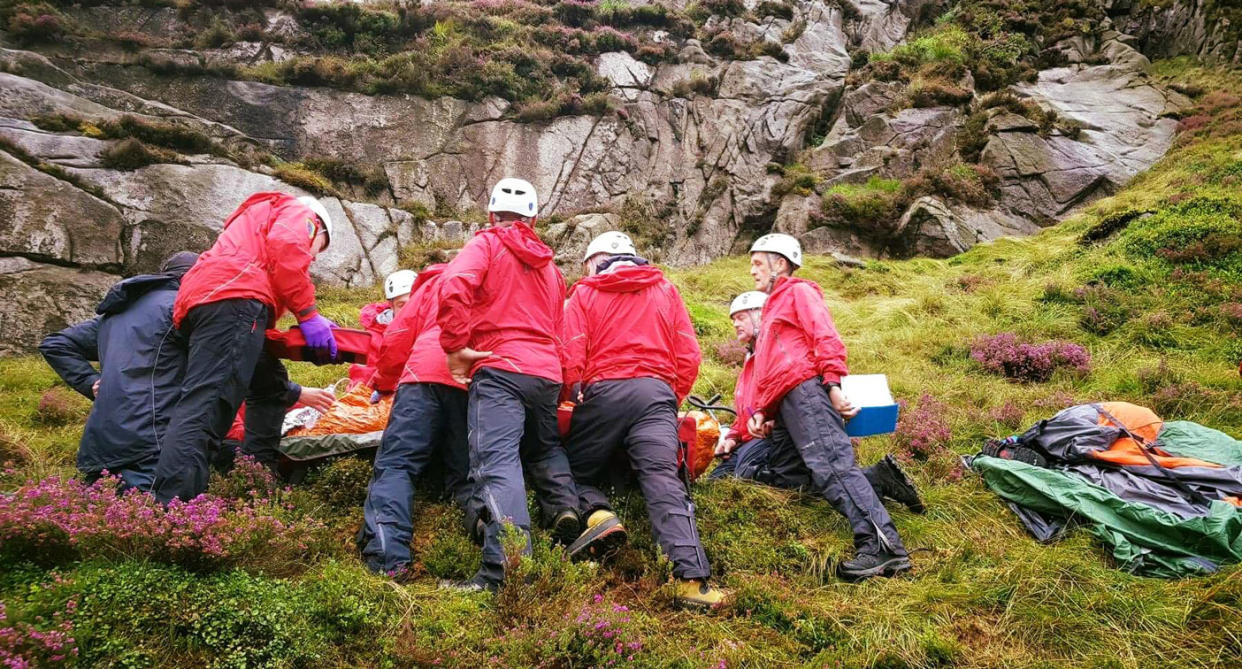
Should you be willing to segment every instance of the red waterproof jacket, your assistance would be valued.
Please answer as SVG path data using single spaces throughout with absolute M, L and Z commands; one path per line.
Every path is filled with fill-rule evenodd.
M 419 273 L 409 301 L 392 322 L 384 336 L 376 364 L 376 373 L 371 380 L 372 387 L 383 392 L 392 392 L 400 383 L 437 383 L 465 389 L 453 379 L 448 369 L 445 354 L 440 345 L 440 329 L 437 321 L 440 278 L 446 265 L 438 264 L 427 267 Z
M 351 387 L 355 385 L 368 383 L 375 371 L 375 362 L 378 358 L 383 341 L 385 332 L 395 317 L 388 302 L 378 302 L 365 305 L 360 313 L 359 320 L 364 329 L 370 334 L 371 339 L 367 354 L 367 365 L 351 364 L 348 373 Z
M 197 306 L 227 299 L 245 298 L 258 300 L 268 305 L 272 312 L 271 326 L 286 310 L 293 312 L 300 323 L 316 315 L 315 290 L 308 273 L 315 227 L 311 210 L 291 196 L 282 193 L 262 192 L 251 196 L 225 221 L 224 228 L 211 248 L 202 254 L 191 270 L 183 277 L 173 310 L 173 322 L 178 326 L 188 311 Z
M 767 418 L 773 418 L 785 394 L 800 383 L 818 376 L 826 383 L 839 383 L 841 376 L 847 374 L 845 346 L 841 340 L 825 303 L 820 287 L 814 282 L 798 278 L 783 277 L 778 279 L 763 308 L 760 335 L 757 341 L 754 356 L 754 403 L 756 410 L 763 410 Z
M 735 420 L 726 433 L 726 438 L 736 440 L 739 446 L 744 443 L 753 439 L 747 428 L 747 422 L 757 409 L 754 404 L 753 372 L 754 368 L 754 355 L 748 355 L 745 359 L 734 390 L 734 408 L 737 413 Z
M 454 352 L 468 347 L 478 351 L 491 351 L 492 355 L 476 364 L 472 372 L 484 366 L 544 378 L 558 383 L 562 381 L 562 348 L 560 339 L 566 285 L 563 277 L 553 261 L 553 252 L 529 226 L 519 222 L 507 227 L 488 228 L 477 233 L 445 270 L 441 282 L 437 321 L 441 328 L 440 343 L 445 352 Z
M 566 350 L 565 383 L 569 385 L 603 380 L 648 377 L 663 380 L 673 389 L 680 403 L 690 392 L 698 374 L 701 355 L 694 328 L 680 294 L 659 269 L 651 266 L 622 266 L 612 271 L 587 277 L 577 283 L 566 305 L 564 339 Z

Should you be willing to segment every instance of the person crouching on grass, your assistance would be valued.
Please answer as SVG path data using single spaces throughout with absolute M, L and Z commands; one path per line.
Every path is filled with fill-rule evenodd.
M 769 438 L 775 425 L 787 431 L 790 438 L 776 444 L 794 450 L 811 475 L 811 487 L 848 520 L 853 532 L 856 556 L 839 564 L 838 575 L 845 580 L 857 581 L 877 576 L 891 576 L 911 569 L 907 552 L 890 517 L 855 461 L 853 447 L 845 431 L 845 421 L 859 413 L 840 390 L 840 379 L 847 373 L 846 351 L 828 311 L 820 287 L 814 282 L 791 276 L 803 264 L 800 243 L 789 235 L 769 234 L 759 238 L 751 247 L 750 273 L 758 290 L 768 294 L 763 310 L 754 357 L 754 414 L 746 427 L 755 438 Z

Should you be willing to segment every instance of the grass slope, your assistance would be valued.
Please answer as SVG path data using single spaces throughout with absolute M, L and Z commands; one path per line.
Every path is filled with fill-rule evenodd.
M 94 666 L 585 666 L 1225 667 L 1242 665 L 1242 569 L 1232 566 L 1211 577 L 1181 581 L 1143 579 L 1118 571 L 1086 532 L 1076 531 L 1057 544 L 1042 547 L 1024 535 L 1013 515 L 973 477 L 957 468 L 957 455 L 975 452 L 984 437 L 1011 433 L 1071 402 L 1116 398 L 1146 404 L 1169 418 L 1192 419 L 1242 437 L 1239 328 L 1242 324 L 1242 114 L 1237 110 L 1242 77 L 1177 61 L 1156 64 L 1156 74 L 1197 94 L 1198 107 L 1183 120 L 1184 134 L 1167 158 L 1120 193 L 1034 238 L 996 241 L 949 260 L 884 261 L 849 270 L 813 257 L 802 274 L 821 283 L 857 372 L 887 372 L 895 392 L 910 402 L 901 435 L 860 441 L 859 460 L 868 464 L 890 450 L 904 455 L 929 504 L 925 517 L 892 511 L 917 565 L 913 577 L 846 586 L 830 576 L 832 563 L 849 553 L 848 527 L 822 500 L 741 483 L 701 483 L 693 488 L 704 542 L 722 585 L 734 592 L 734 604 L 709 616 L 670 608 L 669 566 L 655 554 L 639 498 L 619 499 L 634 545 L 610 567 L 566 564 L 538 533 L 535 557 L 496 599 L 439 592 L 435 579 L 469 575 L 478 558 L 449 506 L 420 497 L 414 583 L 403 587 L 367 574 L 349 552 L 370 467 L 360 460 L 338 460 L 298 489 L 276 493 L 282 503 L 324 522 L 321 538 L 302 553 L 250 556 L 243 567 L 212 570 L 103 554 L 78 561 L 9 552 L 0 563 L 0 594 L 13 629 L 51 629 L 70 601 L 80 664 Z M 55 377 L 39 360 L 0 360 L 0 486 L 10 491 L 27 479 L 70 473 L 84 402 L 55 390 Z M 729 298 L 750 286 L 744 258 L 724 258 L 708 266 L 671 272 L 689 302 L 707 355 L 697 391 L 730 393 L 734 373 L 726 314 Z M 975 336 L 1009 331 L 1032 341 L 1071 340 L 1087 347 L 1093 359 L 1090 374 L 1059 371 L 1044 383 L 1017 383 L 985 372 L 968 354 Z M 326 291 L 326 315 L 350 323 L 368 294 Z M 327 383 L 344 371 L 297 365 L 293 376 L 306 383 Z M 235 480 L 216 479 L 212 491 L 246 490 Z

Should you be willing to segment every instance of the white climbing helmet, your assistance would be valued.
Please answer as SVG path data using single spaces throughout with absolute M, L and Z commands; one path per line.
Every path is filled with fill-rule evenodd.
M 767 294 L 761 291 L 749 291 L 740 294 L 733 300 L 730 307 L 729 316 L 731 317 L 739 312 L 762 308 L 766 302 Z
M 330 244 L 333 234 L 333 228 L 331 219 L 326 209 L 318 199 L 312 196 L 302 196 L 297 198 L 298 202 L 307 206 L 319 218 L 323 225 L 327 236 L 327 243 L 325 247 Z
M 801 246 L 798 240 L 790 235 L 778 233 L 771 233 L 763 236 L 754 242 L 750 249 L 750 253 L 763 252 L 775 253 L 784 257 L 796 268 L 802 267 L 802 253 Z
M 385 280 L 384 285 L 385 298 L 391 300 L 402 295 L 406 295 L 410 293 L 417 277 L 417 273 L 411 270 L 398 270 L 388 275 Z
M 497 182 L 493 188 L 488 207 L 488 212 L 509 212 L 532 218 L 537 215 L 538 207 L 537 195 L 533 186 L 525 180 L 514 178 L 505 178 Z
M 623 232 L 617 231 L 607 231 L 594 238 L 587 247 L 583 260 L 585 262 L 597 254 L 604 254 L 613 255 L 624 254 L 637 255 L 637 250 L 630 236 Z

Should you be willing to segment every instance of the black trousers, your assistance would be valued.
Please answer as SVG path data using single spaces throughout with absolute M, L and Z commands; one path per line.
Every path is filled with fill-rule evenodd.
M 578 489 L 579 506 L 584 518 L 597 509 L 611 509 L 607 496 L 601 489 L 611 477 L 614 454 L 622 448 L 627 455 L 645 500 L 654 537 L 673 563 L 674 575 L 680 578 L 708 578 L 710 568 L 698 534 L 694 509 L 686 489 L 677 474 L 677 403 L 674 391 L 664 382 L 652 377 L 594 382 L 585 389 L 583 402 L 575 407 L 568 442 L 569 463 Z
M 469 465 L 466 429 L 467 392 L 454 387 L 431 383 L 414 383 L 400 385 L 394 400 L 390 417 L 374 462 L 373 474 L 364 508 L 364 527 L 360 540 L 363 555 L 368 567 L 377 572 L 394 572 L 409 565 L 413 523 L 412 519 L 416 480 L 428 469 L 437 454 L 443 462 L 444 485 L 462 509 L 468 508 L 472 489 L 467 483 Z
M 906 551 L 890 517 L 868 479 L 856 464 L 852 445 L 845 432 L 843 419 L 832 405 L 825 387 L 816 379 L 810 379 L 793 388 L 781 402 L 777 430 L 773 436 L 774 449 L 769 458 L 769 465 L 773 471 L 792 472 L 797 470 L 798 460 L 810 474 L 811 489 L 823 497 L 846 518 L 852 529 L 856 550 L 860 553 L 876 554 L 886 550 L 904 556 Z
M 187 361 L 179 399 L 173 410 L 156 469 L 152 490 L 161 503 L 175 499 L 188 500 L 206 491 L 209 473 L 208 452 L 210 446 L 221 442 L 243 400 L 247 402 L 246 429 L 243 451 L 270 466 L 275 464 L 285 410 L 296 401 L 301 389 L 290 382 L 284 364 L 264 351 L 264 331 L 270 316 L 269 308 L 257 300 L 231 299 L 201 305 L 188 311 L 180 327 L 187 344 Z
M 483 367 L 475 373 L 470 385 L 467 415 L 470 471 L 477 503 L 481 505 L 480 517 L 485 521 L 483 556 L 479 575 L 494 584 L 504 580 L 505 555 L 501 535 L 504 522 L 513 523 L 526 537 L 524 552 L 530 552 L 529 533 L 531 522 L 526 499 L 525 474 L 531 478 L 543 519 L 548 523 L 561 512 L 577 508 L 577 495 L 557 426 L 556 411 L 561 384 L 540 377 Z

